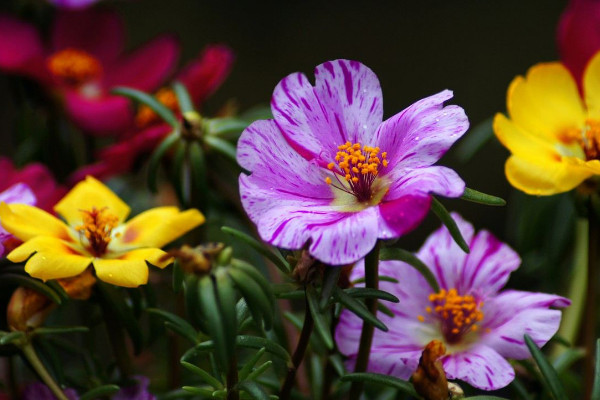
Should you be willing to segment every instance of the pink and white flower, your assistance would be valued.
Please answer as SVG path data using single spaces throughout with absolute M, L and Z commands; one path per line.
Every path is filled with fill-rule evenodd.
M 16 183 L 0 193 L 0 203 L 8 203 L 6 204 L 18 203 L 30 205 L 36 205 L 36 198 L 32 190 L 25 183 Z M 5 248 L 4 243 L 13 237 L 10 233 L 3 228 L 0 223 L 0 257 L 5 255 Z
M 452 214 L 471 250 L 469 254 L 464 253 L 456 244 L 446 228 L 442 227 L 431 235 L 416 255 L 431 271 L 439 283 L 441 291 L 435 294 L 421 274 L 409 265 L 399 261 L 381 261 L 379 273 L 396 279 L 399 283 L 381 282 L 380 288 L 398 297 L 400 302 L 396 304 L 385 303 L 394 314 L 394 318 L 381 313 L 377 316 L 390 328 L 388 332 L 375 330 L 368 370 L 407 379 L 416 370 L 423 348 L 432 340 L 437 339 L 445 344 L 448 353 L 441 359 L 448 378 L 462 380 L 482 390 L 495 390 L 508 385 L 514 378 L 514 370 L 505 358 L 522 359 L 530 357 L 523 335 L 528 334 L 538 346 L 543 346 L 558 331 L 562 313 L 549 307 L 566 307 L 571 303 L 568 299 L 554 295 L 512 290 L 500 291 L 506 283 L 511 272 L 517 269 L 521 259 L 511 248 L 485 230 L 475 234 L 473 226 L 454 213 Z M 345 309 L 336 328 L 335 337 L 339 350 L 349 358 L 349 364 L 354 364 L 363 321 Z M 351 279 L 355 280 L 364 276 L 362 264 L 352 272 Z
M 452 92 L 447 90 L 421 100 L 383 122 L 383 106 L 381 89 L 376 75 L 367 67 L 357 61 L 335 60 L 317 66 L 315 70 L 316 82 L 314 87 L 303 73 L 294 73 L 285 78 L 275 88 L 271 103 L 274 119 L 256 121 L 243 132 L 238 144 L 238 161 L 251 175 L 242 174 L 239 179 L 242 204 L 263 240 L 273 245 L 290 249 L 300 249 L 308 243 L 308 250 L 316 258 L 328 264 L 349 264 L 365 256 L 374 246 L 377 240 L 399 237 L 417 226 L 429 210 L 432 193 L 449 197 L 462 196 L 465 184 L 453 170 L 440 166 L 432 166 L 468 128 L 468 120 L 462 108 L 453 105 L 444 107 L 443 103 L 452 97 Z

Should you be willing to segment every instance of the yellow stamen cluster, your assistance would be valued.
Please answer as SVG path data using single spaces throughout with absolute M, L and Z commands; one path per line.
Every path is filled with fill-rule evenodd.
M 118 224 L 119 220 L 117 216 L 109 212 L 107 208 L 97 209 L 94 207 L 90 210 L 80 210 L 82 214 L 82 225 L 75 227 L 75 230 L 87 238 L 90 252 L 95 256 L 100 256 L 106 253 L 107 248 L 112 239 L 112 231 Z
M 69 84 L 74 85 L 80 85 L 97 78 L 102 74 L 102 65 L 95 57 L 84 51 L 72 48 L 68 48 L 57 52 L 50 56 L 47 60 L 47 67 L 52 74 Z
M 447 290 L 443 289 L 440 292 L 429 294 L 429 301 L 433 304 L 425 309 L 428 314 L 433 314 L 442 319 L 444 335 L 449 342 L 454 342 L 458 340 L 463 333 L 478 331 L 479 327 L 475 324 L 481 321 L 485 314 L 479 309 L 483 306 L 483 302 L 479 302 L 471 295 L 467 295 L 463 296 L 459 295 L 456 289 Z M 417 319 L 422 322 L 426 319 L 420 314 Z
M 582 129 L 576 128 L 566 130 L 560 137 L 560 140 L 566 144 L 578 143 L 584 151 L 587 160 L 600 159 L 600 120 L 591 119 L 587 119 Z
M 179 107 L 176 95 L 171 88 L 160 88 L 155 95 L 156 100 L 171 110 L 175 112 L 179 112 Z M 136 115 L 135 120 L 137 126 L 141 128 L 149 125 L 152 123 L 159 121 L 159 117 L 149 106 L 142 105 L 139 109 Z
M 328 163 L 327 168 L 334 172 L 336 178 L 340 182 L 339 175 L 349 184 L 351 192 L 357 196 L 360 201 L 367 200 L 370 195 L 370 187 L 374 180 L 380 172 L 380 167 L 388 167 L 387 152 L 380 153 L 380 147 L 363 146 L 359 143 L 352 143 L 348 141 L 345 144 L 338 146 L 338 151 L 335 157 L 335 162 Z M 331 177 L 326 177 L 325 180 L 328 185 L 332 183 Z

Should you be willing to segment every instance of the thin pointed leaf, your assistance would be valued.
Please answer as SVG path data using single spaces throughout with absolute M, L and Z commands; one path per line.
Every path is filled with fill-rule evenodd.
M 92 400 L 100 398 L 104 398 L 116 393 L 120 390 L 119 386 L 112 384 L 105 385 L 99 386 L 88 391 L 79 398 L 81 400 Z
M 572 366 L 572 364 L 585 356 L 585 350 L 578 348 L 567 348 L 554 360 L 552 364 L 557 373 L 560 374 L 565 371 Z
M 194 111 L 194 106 L 187 89 L 182 83 L 177 81 L 172 86 L 174 92 L 177 98 L 179 108 L 183 114 L 184 113 Z
M 379 275 L 378 277 L 379 281 L 395 283 L 399 283 L 400 282 L 396 279 L 392 277 L 383 275 Z M 366 279 L 363 277 L 352 280 L 351 284 L 365 283 Z M 381 253 L 384 249 L 383 247 L 380 251 L 380 259 L 383 260 L 383 258 L 381 258 Z
M 369 323 L 373 325 L 383 331 L 387 333 L 388 329 L 385 324 L 378 319 L 372 314 L 371 314 L 363 303 L 353 298 L 347 294 L 340 288 L 336 287 L 334 290 L 334 295 L 339 302 L 346 308 L 360 318 Z
M 178 121 L 174 113 L 168 108 L 151 95 L 135 89 L 124 87 L 116 87 L 111 90 L 111 93 L 127 97 L 143 104 L 151 109 L 163 120 L 170 125 L 174 127 L 178 126 Z
M 233 133 L 240 133 L 250 124 L 246 121 L 237 118 L 227 117 L 225 118 L 216 118 L 208 120 L 207 124 L 207 128 L 208 136 L 214 135 L 218 136 L 222 136 L 227 135 Z
M 390 317 L 394 317 L 395 315 L 390 309 L 380 302 L 379 303 L 378 301 L 377 306 L 378 311 L 379 311 Z
M 330 327 L 325 318 L 320 312 L 317 293 L 312 285 L 308 285 L 306 289 L 306 296 L 309 308 L 313 319 L 315 323 L 315 329 L 320 338 L 324 341 L 323 342 L 328 349 L 333 349 L 333 339 L 331 335 Z
M 432 195 L 431 209 L 446 227 L 454 240 L 459 247 L 466 253 L 470 252 L 469 246 L 464 239 L 456 223 L 444 206 L 434 197 Z
M 238 335 L 236 339 L 236 346 L 257 349 L 265 348 L 267 352 L 277 356 L 287 362 L 291 362 L 291 357 L 283 347 L 276 343 L 268 339 L 256 336 Z M 211 340 L 200 343 L 186 352 L 181 359 L 186 360 L 193 355 L 197 353 L 210 350 L 214 348 L 214 342 Z
M 149 161 L 148 165 L 147 178 L 147 185 L 150 191 L 154 193 L 158 192 L 157 185 L 157 179 L 158 169 L 160 165 L 161 160 L 165 154 L 180 138 L 179 133 L 175 131 L 166 136 L 163 140 L 156 148 L 152 154 Z
M 490 117 L 476 125 L 475 125 L 459 144 L 456 150 L 456 154 L 459 160 L 463 163 L 468 162 L 477 152 L 477 151 L 493 137 L 493 117 Z
M 242 270 L 247 274 L 258 284 L 259 284 L 264 293 L 268 298 L 271 304 L 274 300 L 273 290 L 269 282 L 262 273 L 258 271 L 255 267 L 248 263 L 242 260 L 234 259 L 230 262 L 233 267 L 238 268 Z
M 55 280 L 50 280 L 46 282 L 45 283 L 45 284 L 55 291 L 60 297 L 63 300 L 69 300 L 70 298 L 69 296 L 61 285 Z
M 592 400 L 600 400 L 600 338 L 596 342 L 596 349 L 595 360 L 596 358 L 595 369 L 594 379 L 591 397 Z
M 240 380 L 245 380 L 248 375 L 252 372 L 252 370 L 256 364 L 264 354 L 267 350 L 263 347 L 257 352 L 246 362 L 241 370 L 240 370 L 238 375 Z
M 274 363 L 270 360 L 269 360 L 264 363 L 258 367 L 247 376 L 247 380 L 249 381 L 253 381 L 254 380 L 265 372 L 267 371 L 267 369 Z
M 25 334 L 23 332 L 19 331 L 15 331 L 5 335 L 0 338 L 0 345 L 4 345 L 12 343 L 18 341 L 22 340 L 25 338 Z
M 435 293 L 440 291 L 439 285 L 435 277 L 429 268 L 418 258 L 412 253 L 403 249 L 395 248 L 382 248 L 380 251 L 380 260 L 397 260 L 405 262 L 417 270 L 426 280 Z
M 249 381 L 243 381 L 238 384 L 239 388 L 244 390 L 248 394 L 249 394 L 252 399 L 259 400 L 270 400 L 270 397 L 257 383 Z
M 209 373 L 202 369 L 186 361 L 180 361 L 185 368 L 199 376 L 204 382 L 210 385 L 215 389 L 223 389 L 223 384 Z
M 237 335 L 237 318 L 236 311 L 237 295 L 234 287 L 234 283 L 224 268 L 220 268 L 216 271 L 215 278 L 215 287 L 219 308 L 220 319 L 223 326 L 224 334 L 222 339 L 228 348 L 234 348 L 235 344 L 235 339 Z
M 496 397 L 498 396 L 481 395 L 477 395 L 479 396 L 467 397 L 463 399 L 466 400 L 507 400 L 506 398 Z
M 249 235 L 245 233 L 230 227 L 224 226 L 221 229 L 221 230 L 241 240 L 274 263 L 283 273 L 288 274 L 290 271 L 290 267 L 288 262 L 280 255 L 274 253 L 264 245 Z
M 506 201 L 502 198 L 480 192 L 466 187 L 462 197 L 460 198 L 464 200 L 486 205 L 495 206 L 502 206 L 506 205 Z
M 198 343 L 197 337 L 197 333 L 191 324 L 184 319 L 174 314 L 160 309 L 154 308 L 148 308 L 146 311 L 151 314 L 159 316 L 170 323 L 171 327 L 175 327 L 175 330 L 179 333 L 184 337 L 194 343 Z
M 202 388 L 190 386 L 183 386 L 182 389 L 183 390 L 189 393 L 191 393 L 197 395 L 206 396 L 204 397 L 209 398 L 213 397 L 213 390 Z
M 49 298 L 53 302 L 57 304 L 61 304 L 62 300 L 60 296 L 50 287 L 39 280 L 21 274 L 11 273 L 6 273 L 1 275 L 2 279 L 0 280 L 0 284 L 6 284 L 4 285 L 12 284 L 25 287 L 33 290 Z
M 327 305 L 331 297 L 334 287 L 336 287 L 338 283 L 342 268 L 338 267 L 330 267 L 325 269 L 323 280 L 323 284 L 322 286 L 319 307 L 322 311 Z
M 65 327 L 40 327 L 35 329 L 34 332 L 36 335 L 59 334 L 63 334 L 79 332 L 88 332 L 89 328 L 85 326 L 67 326 Z
M 342 376 L 340 380 L 345 381 L 382 384 L 383 385 L 395 388 L 404 393 L 414 397 L 419 398 L 419 396 L 410 382 L 386 375 L 371 373 L 353 373 Z
M 208 191 L 206 177 L 206 163 L 204 151 L 201 146 L 197 141 L 194 141 L 189 144 L 189 156 L 188 161 L 190 165 L 192 189 L 191 192 L 194 194 L 199 194 L 200 198 L 198 200 L 201 204 L 206 202 L 206 198 Z
M 399 299 L 395 296 L 390 293 L 381 290 L 370 288 L 356 287 L 354 288 L 344 289 L 345 293 L 354 298 L 374 298 L 383 300 L 395 303 L 399 303 Z
M 174 293 L 178 294 L 183 286 L 183 283 L 185 275 L 182 269 L 178 259 L 175 259 L 172 266 L 172 285 Z
M 273 306 L 268 296 L 268 294 L 264 293 L 261 287 L 254 279 L 239 268 L 229 268 L 227 272 L 233 280 L 245 299 L 254 319 L 258 318 L 260 319 L 254 321 L 258 324 L 263 321 L 267 330 L 271 329 L 273 321 Z
M 522 400 L 533 400 L 532 396 L 527 392 L 527 390 L 524 385 L 517 376 L 511 383 L 509 386 L 520 398 Z
M 174 153 L 173 162 L 171 173 L 172 177 L 171 181 L 179 200 L 182 205 L 187 206 L 189 203 L 189 186 L 188 188 L 189 178 L 186 164 L 187 156 L 187 146 L 185 141 L 182 140 L 177 143 Z
M 231 143 L 216 136 L 205 135 L 204 139 L 204 143 L 212 149 L 224 156 L 236 165 L 237 165 L 236 151 L 236 147 Z
M 551 394 L 555 400 L 569 400 L 559 380 L 558 375 L 541 351 L 531 338 L 526 334 L 524 337 L 526 344 L 542 375 L 542 384 Z
M 215 344 L 214 346 L 216 359 L 221 369 L 226 371 L 231 355 L 231 349 L 224 339 L 226 337 L 223 325 L 220 316 L 220 312 L 216 290 L 212 277 L 208 276 L 199 281 L 197 297 L 199 297 L 202 313 L 207 322 L 207 329 L 210 336 Z

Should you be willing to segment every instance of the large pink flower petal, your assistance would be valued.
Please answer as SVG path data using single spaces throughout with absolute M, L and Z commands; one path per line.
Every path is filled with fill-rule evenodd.
M 261 120 L 253 123 L 243 132 L 238 142 L 237 160 L 240 165 L 247 170 L 252 172 L 250 180 L 255 181 L 260 180 L 265 182 L 265 186 L 272 187 L 278 190 L 317 199 L 324 199 L 328 202 L 332 201 L 334 197 L 330 187 L 325 183 L 325 172 L 314 163 L 308 161 L 299 155 L 287 142 L 275 122 L 271 120 Z
M 457 140 L 467 131 L 469 123 L 463 109 L 453 105 L 444 107 L 443 103 L 453 97 L 451 91 L 445 90 L 435 95 L 422 99 L 384 122 L 380 125 L 375 134 L 374 143 L 388 154 L 388 169 L 392 171 L 399 163 L 404 168 L 426 167 L 436 163 L 452 145 Z
M 112 64 L 122 51 L 125 37 L 122 21 L 115 13 L 93 9 L 83 10 L 63 10 L 57 14 L 51 35 L 51 42 L 54 52 L 67 48 L 73 48 L 83 50 L 97 57 L 105 67 Z
M 383 239 L 396 238 L 415 229 L 427 214 L 430 207 L 431 200 L 431 196 L 417 193 L 418 194 L 408 194 L 391 201 L 382 203 L 377 207 L 379 216 L 379 222 L 378 237 Z
M 178 40 L 173 36 L 168 35 L 156 38 L 131 54 L 118 61 L 107 73 L 106 79 L 105 83 L 107 87 L 120 86 L 126 86 L 135 88 L 144 91 L 154 91 L 171 74 L 177 62 L 179 56 L 180 48 Z
M 546 344 L 559 328 L 561 317 L 561 311 L 551 309 L 548 307 L 565 307 L 571 304 L 569 300 L 559 296 L 541 293 L 535 293 L 511 290 L 502 293 L 486 302 L 484 306 L 484 320 L 482 326 L 484 331 L 490 330 L 482 336 L 482 343 L 494 349 L 503 356 L 518 359 L 523 359 L 531 356 L 524 341 L 524 335 L 528 334 L 534 341 L 540 347 Z
M 499 389 L 506 386 L 513 380 L 515 375 L 514 370 L 510 364 L 500 355 L 492 349 L 484 345 L 477 345 L 467 351 L 448 355 L 442 359 L 443 366 L 448 378 L 462 380 L 477 388 L 488 391 Z
M 335 60 L 317 66 L 315 70 L 316 86 L 312 86 L 305 75 L 298 73 L 290 75 L 282 80 L 275 88 L 271 102 L 273 114 L 277 123 L 292 146 L 305 157 L 309 159 L 316 158 L 326 164 L 334 159 L 338 146 L 348 141 L 361 143 L 365 145 L 373 145 L 372 135 L 382 121 L 383 109 L 381 90 L 377 77 L 369 68 L 355 61 Z
M 398 168 L 386 173 L 382 174 L 382 178 L 391 182 L 386 195 L 383 201 L 390 201 L 410 194 L 421 195 L 437 194 L 446 197 L 459 197 L 464 193 L 465 183 L 454 170 L 441 166 L 429 166 L 431 167 L 414 168 Z
M 233 51 L 228 47 L 224 45 L 210 45 L 205 48 L 200 55 L 185 67 L 181 73 L 179 73 L 177 79 L 185 85 L 195 105 L 201 103 L 216 90 L 230 73 L 235 57 Z
M 442 226 L 428 237 L 426 241 L 418 251 L 417 256 L 424 264 L 428 266 L 436 278 L 441 288 L 448 290 L 462 285 L 461 278 L 467 255 L 463 250 L 459 248 L 445 226 Z M 458 226 L 465 241 L 470 244 L 474 234 L 473 226 L 453 213 L 452 215 Z
M 12 17 L 5 15 L 0 15 L 0 66 L 3 70 L 18 73 L 38 79 L 45 80 L 47 76 L 44 61 L 45 52 L 36 28 L 32 25 L 18 20 Z
M 98 97 L 88 97 L 76 91 L 69 90 L 65 92 L 65 107 L 67 112 L 75 124 L 89 133 L 99 136 L 116 135 L 131 126 L 133 119 L 133 113 L 129 101 L 124 97 L 109 95 L 101 95 Z

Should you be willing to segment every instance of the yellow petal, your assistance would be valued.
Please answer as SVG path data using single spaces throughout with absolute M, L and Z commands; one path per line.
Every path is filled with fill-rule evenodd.
M 7 258 L 14 262 L 20 262 L 25 260 L 34 252 L 25 265 L 25 271 L 34 277 L 44 280 L 66 278 L 72 277 L 80 274 L 89 266 L 92 261 L 92 257 L 80 253 L 77 249 L 58 238 L 39 236 L 27 241 L 8 254 Z
M 89 176 L 83 181 L 78 183 L 60 202 L 55 205 L 54 210 L 67 220 L 68 224 L 72 226 L 76 226 L 80 224 L 82 220 L 82 210 L 89 210 L 94 207 L 97 209 L 107 208 L 110 213 L 118 217 L 120 221 L 124 221 L 129 214 L 130 210 L 129 206 L 125 203 L 106 186 L 94 178 Z
M 540 163 L 549 162 L 555 162 L 561 159 L 562 155 L 576 156 L 585 158 L 583 151 L 577 143 L 570 145 L 559 142 L 551 142 L 542 138 L 533 135 L 518 126 L 512 121 L 501 114 L 496 114 L 493 125 L 494 131 L 500 142 L 511 151 L 512 154 L 521 158 L 526 159 Z
M 129 221 L 124 226 L 120 236 L 111 245 L 111 249 L 118 251 L 119 248 L 144 247 L 161 247 L 176 239 L 192 229 L 202 224 L 205 220 L 204 216 L 196 209 L 192 209 L 181 212 L 175 207 L 159 207 L 147 211 L 140 214 Z
M 58 238 L 67 241 L 73 241 L 69 233 L 71 229 L 61 221 L 47 212 L 35 207 L 23 204 L 12 204 L 0 203 L 0 221 L 5 229 L 19 239 L 25 241 L 38 236 L 49 236 Z
M 583 84 L 585 101 L 588 108 L 589 116 L 596 119 L 600 118 L 600 52 L 598 52 L 589 62 L 585 70 L 583 78 Z
M 580 184 L 580 183 L 594 174 L 591 169 L 584 165 L 580 166 L 566 160 L 564 161 L 549 162 L 543 163 L 521 158 L 513 155 L 507 161 L 505 165 L 505 171 L 508 181 L 515 187 L 529 194 L 536 195 L 551 195 L 564 192 L 571 190 Z
M 567 69 L 561 63 L 541 63 L 530 68 L 525 78 L 519 76 L 514 79 L 509 88 L 507 98 L 507 106 L 510 117 L 516 125 L 533 135 L 554 143 L 566 130 L 581 127 L 586 117 L 584 105 L 575 82 Z
M 126 287 L 135 287 L 147 283 L 148 277 L 148 271 L 147 262 L 160 268 L 164 268 L 174 260 L 170 257 L 167 257 L 167 253 L 159 249 L 138 249 L 126 253 L 114 259 L 95 259 L 94 266 L 98 278 L 106 282 L 116 285 Z

